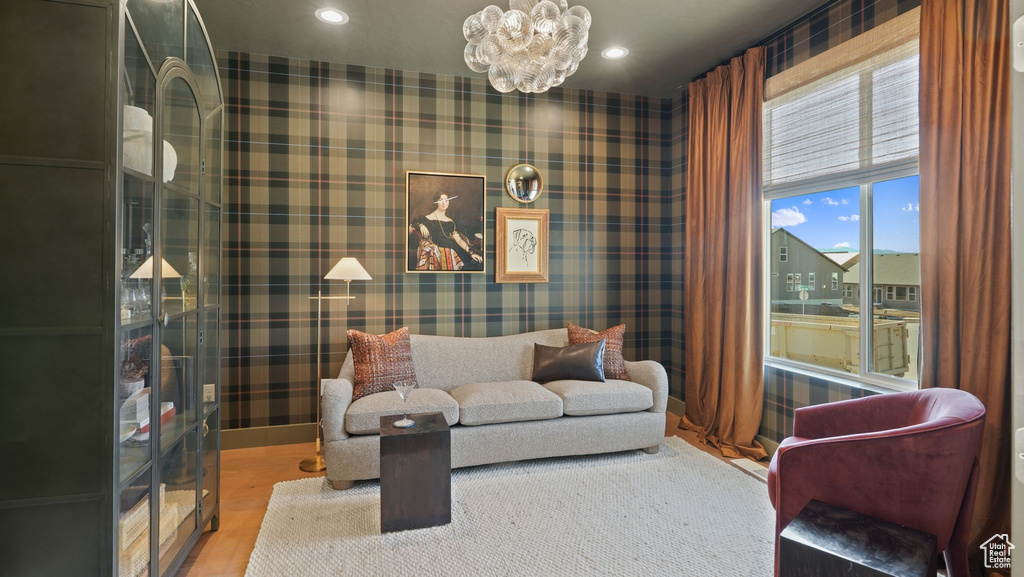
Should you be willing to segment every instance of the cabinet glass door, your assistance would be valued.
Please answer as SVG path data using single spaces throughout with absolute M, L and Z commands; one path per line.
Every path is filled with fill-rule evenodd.
M 148 474 L 141 476 L 119 492 L 119 512 L 117 525 L 118 559 L 118 577 L 140 577 L 149 576 L 151 543 L 150 534 L 150 479 Z
M 210 521 L 216 510 L 219 492 L 219 411 L 215 411 L 204 420 L 202 430 L 202 517 L 202 522 L 204 526 Z
M 201 302 L 204 247 L 201 243 L 202 195 L 202 121 L 197 97 L 189 81 L 172 69 L 164 78 L 161 89 L 160 121 L 164 162 L 173 162 L 173 171 L 165 164 L 159 191 L 159 253 L 163 262 L 160 284 L 160 312 L 157 325 L 160 346 L 159 405 L 157 477 L 162 498 L 154 518 L 159 519 L 158 558 L 159 575 L 167 575 L 201 526 L 197 510 L 202 473 L 203 365 L 202 331 L 204 327 L 204 306 Z
M 193 428 L 162 460 L 160 466 L 160 486 L 161 497 L 159 505 L 159 562 L 161 575 L 166 575 L 173 560 L 182 550 L 197 527 L 196 507 L 197 467 L 197 431 Z

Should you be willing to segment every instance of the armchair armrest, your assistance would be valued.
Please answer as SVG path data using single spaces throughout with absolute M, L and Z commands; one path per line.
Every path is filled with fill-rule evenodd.
M 323 433 L 325 442 L 347 439 L 349 435 L 345 429 L 345 417 L 348 407 L 352 404 L 353 384 L 347 379 L 339 378 L 337 379 L 326 379 L 322 380 L 323 394 L 322 404 L 323 410 Z
M 630 380 L 647 387 L 652 390 L 654 403 L 649 412 L 665 413 L 667 409 L 668 395 L 668 378 L 664 367 L 658 362 L 650 360 L 642 361 L 625 361 L 626 370 Z
M 793 436 L 812 439 L 844 436 L 898 428 L 907 424 L 914 407 L 914 400 L 909 397 L 880 394 L 866 397 L 799 408 L 794 413 Z

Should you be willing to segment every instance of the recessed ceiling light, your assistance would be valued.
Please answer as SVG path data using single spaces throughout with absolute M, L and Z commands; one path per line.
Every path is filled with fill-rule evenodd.
M 620 47 L 612 47 L 606 49 L 601 52 L 601 57 L 608 59 L 617 59 L 625 57 L 629 53 L 628 49 Z
M 332 8 L 320 8 L 315 11 L 315 16 L 320 20 L 329 24 L 340 25 L 348 22 L 349 18 L 347 14 L 339 10 Z

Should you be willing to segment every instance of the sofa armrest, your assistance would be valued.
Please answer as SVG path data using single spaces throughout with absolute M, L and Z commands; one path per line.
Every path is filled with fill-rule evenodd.
M 339 379 L 326 379 L 322 380 L 323 394 L 322 404 L 323 410 L 323 428 L 324 440 L 328 442 L 345 439 L 349 436 L 345 428 L 345 415 L 352 402 L 353 390 L 353 384 L 347 379 L 337 378 Z
M 662 413 L 667 412 L 668 392 L 668 378 L 664 367 L 658 362 L 651 360 L 625 362 L 627 374 L 630 380 L 647 387 L 652 390 L 654 403 L 649 412 Z

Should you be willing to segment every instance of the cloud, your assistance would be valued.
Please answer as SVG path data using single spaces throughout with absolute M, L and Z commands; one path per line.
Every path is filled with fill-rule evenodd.
M 848 221 L 859 221 L 859 215 L 857 214 L 852 214 L 854 215 L 846 216 L 839 216 L 838 219 L 845 222 Z
M 906 212 L 919 212 L 919 204 L 915 204 L 911 203 L 908 202 L 907 206 L 901 208 L 901 211 Z
M 839 202 L 829 197 L 825 197 L 820 201 L 824 204 L 831 206 L 838 206 Z
M 849 203 L 848 199 L 844 198 L 842 199 L 841 200 L 841 204 L 844 205 L 848 205 Z
M 850 242 L 841 242 L 834 245 L 834 248 L 850 248 L 851 244 Z
M 802 204 L 808 206 L 812 205 L 813 203 L 813 201 L 809 199 L 805 199 Z
M 807 221 L 806 217 L 796 205 L 791 208 L 781 208 L 772 212 L 772 227 L 775 228 L 789 226 L 795 226 Z

